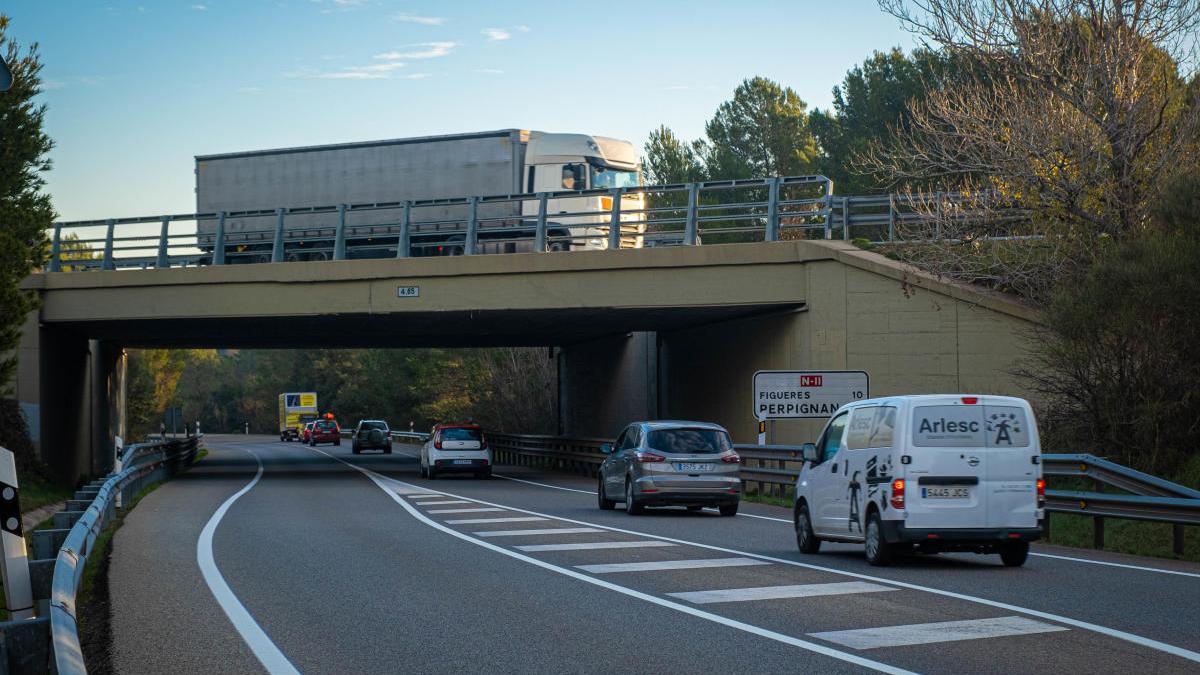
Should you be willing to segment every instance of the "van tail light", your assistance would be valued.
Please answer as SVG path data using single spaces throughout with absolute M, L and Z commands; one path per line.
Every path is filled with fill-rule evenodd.
M 891 485 L 892 493 L 890 499 L 891 506 L 899 511 L 905 509 L 905 481 L 902 479 L 895 479 Z
M 666 458 L 661 455 L 649 452 L 637 452 L 636 457 L 638 461 L 643 463 L 664 462 Z
M 1036 482 L 1037 504 L 1040 509 L 1045 506 L 1045 479 L 1039 478 Z
M 740 456 L 735 453 L 729 453 L 729 454 L 722 456 L 722 462 L 732 464 L 740 463 Z

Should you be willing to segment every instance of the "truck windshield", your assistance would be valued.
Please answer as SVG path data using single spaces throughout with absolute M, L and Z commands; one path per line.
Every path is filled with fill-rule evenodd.
M 591 170 L 591 188 L 602 188 L 635 187 L 639 186 L 639 174 L 635 171 L 624 171 L 592 165 Z

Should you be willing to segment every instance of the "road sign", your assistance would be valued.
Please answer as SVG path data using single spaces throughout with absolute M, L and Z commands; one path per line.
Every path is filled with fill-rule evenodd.
M 753 378 L 754 414 L 758 420 L 822 418 L 830 417 L 841 405 L 869 397 L 869 379 L 866 371 L 757 371 Z

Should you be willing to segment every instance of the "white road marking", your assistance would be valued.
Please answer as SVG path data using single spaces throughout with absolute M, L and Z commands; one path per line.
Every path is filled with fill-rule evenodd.
M 579 569 L 594 574 L 691 569 L 770 565 L 772 563 L 741 557 L 721 558 L 677 560 L 585 565 L 575 566 Z
M 445 495 L 433 493 L 418 493 L 416 494 L 409 494 L 405 496 L 416 499 L 441 498 L 446 496 Z
M 239 634 L 266 670 L 273 675 L 295 674 L 299 672 L 289 661 L 245 608 L 228 585 L 216 564 L 213 553 L 213 537 L 218 526 L 232 504 L 243 495 L 250 491 L 261 479 L 264 469 L 261 459 L 252 451 L 239 448 L 253 456 L 257 464 L 257 472 L 252 480 L 222 503 L 210 518 L 201 532 L 197 544 L 197 562 L 205 581 L 214 597 Z
M 387 482 L 391 479 L 314 448 L 318 452 L 358 470 L 369 478 L 415 519 L 442 532 L 489 550 L 565 576 L 653 604 L 738 630 L 866 668 L 893 675 L 916 675 L 909 671 L 812 642 L 790 636 L 715 614 L 618 585 L 518 553 L 500 546 L 474 538 L 432 520 L 397 496 L 387 488 Z
M 865 582 L 838 582 L 832 583 L 775 586 L 671 593 L 667 595 L 698 604 L 782 599 L 894 591 L 899 589 Z
M 528 484 L 546 488 L 572 492 L 585 494 L 596 495 L 595 491 L 564 487 L 522 479 L 500 474 L 492 474 L 497 477 L 516 482 Z
M 517 549 L 528 552 L 606 549 L 614 549 L 675 546 L 674 543 L 656 540 L 648 541 L 629 541 L 551 544 L 530 545 L 516 546 Z
M 1030 552 L 1029 555 L 1033 556 L 1092 564 L 1166 574 L 1183 576 L 1196 578 L 1200 578 L 1200 573 L 1195 573 L 1119 563 L 1058 555 L 1042 553 Z
M 691 541 L 676 539 L 655 534 L 620 528 L 513 507 L 504 507 L 510 511 L 545 517 L 563 522 L 587 526 L 594 526 L 609 531 L 636 536 L 652 537 L 662 540 L 730 554 L 745 556 L 776 563 L 825 572 L 930 593 L 1049 620 L 1115 638 L 1195 662 L 1200 664 L 1200 653 L 1139 635 L 1062 615 L 957 592 L 828 567 Z M 482 500 L 475 500 L 481 504 L 492 504 Z M 381 475 L 382 480 L 394 480 Z
M 499 512 L 507 509 L 499 508 L 486 507 L 484 508 L 471 508 L 449 509 L 432 509 L 427 513 L 436 514 L 476 513 L 481 512 Z
M 812 633 L 807 635 L 859 650 L 1011 636 L 1064 631 L 1069 629 L 1017 616 L 892 626 L 874 628 Z
M 467 500 L 447 500 L 443 501 L 423 501 L 419 504 L 423 506 L 437 505 L 460 504 L 469 504 L 474 502 Z
M 477 524 L 519 522 L 542 521 L 550 520 L 548 518 L 540 517 L 503 517 L 499 518 L 480 518 L 466 519 L 446 520 L 444 523 L 452 525 Z
M 760 554 L 630 530 L 513 507 L 505 507 L 505 510 L 539 516 L 574 524 L 598 527 L 605 530 L 637 536 L 653 537 L 662 540 L 730 554 L 745 556 L 776 563 L 825 572 L 930 593 L 1049 620 L 1115 638 L 1179 657 L 1200 664 L 1200 653 L 1139 635 L 1053 613 L 942 589 L 889 579 L 828 567 Z M 386 484 L 399 482 L 322 452 L 328 456 L 369 475 L 381 487 Z M 493 545 L 475 540 L 430 521 L 433 525 L 484 546 L 492 547 Z M 515 556 L 520 555 L 495 546 L 496 549 Z M 580 576 L 585 579 L 600 582 L 592 577 Z M 474 500 L 481 504 L 492 504 L 481 500 Z M 546 563 L 545 567 L 560 569 Z M 393 497 L 394 501 L 401 502 L 398 498 Z M 461 496 L 444 493 L 448 496 Z
M 576 528 L 535 529 L 492 531 L 486 531 L 474 532 L 475 536 L 488 537 L 524 536 L 539 535 L 574 534 L 601 532 L 602 530 L 590 527 L 578 527 Z

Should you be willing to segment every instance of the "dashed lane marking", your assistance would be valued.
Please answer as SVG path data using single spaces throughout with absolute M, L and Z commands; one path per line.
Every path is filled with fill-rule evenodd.
M 542 517 L 502 517 L 500 518 L 482 518 L 462 519 L 446 520 L 445 523 L 452 525 L 478 524 L 497 523 L 525 522 L 540 521 L 546 521 L 551 519 Z
M 575 566 L 581 570 L 595 574 L 693 569 L 770 565 L 771 563 L 744 557 L 722 558 L 679 560 L 584 565 Z
M 469 504 L 474 502 L 466 500 L 445 500 L 443 501 L 425 501 L 419 502 L 421 506 L 441 505 L 458 504 Z
M 645 541 L 624 541 L 554 544 L 545 544 L 516 546 L 517 549 L 528 552 L 609 549 L 616 549 L 676 546 L 674 543 L 656 540 L 649 540 Z
M 667 593 L 673 597 L 697 604 L 702 604 L 798 598 L 895 591 L 900 589 L 866 582 L 836 582 L 830 583 L 743 588 L 673 593 Z
M 427 512 L 433 514 L 447 514 L 468 513 L 491 512 L 499 512 L 504 511 L 507 509 L 490 507 L 484 507 L 480 508 L 441 509 L 433 509 Z
M 600 529 L 589 527 L 578 527 L 572 528 L 533 529 L 490 531 L 473 532 L 476 536 L 485 537 L 531 536 L 542 535 L 551 535 L 574 534 L 602 532 Z
M 1069 629 L 1017 616 L 892 626 L 874 628 L 810 633 L 808 636 L 860 650 L 934 643 L 1065 631 Z

